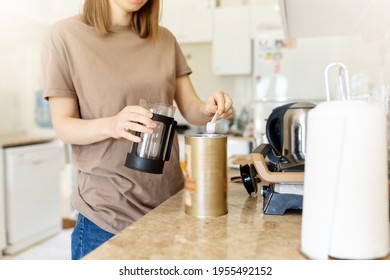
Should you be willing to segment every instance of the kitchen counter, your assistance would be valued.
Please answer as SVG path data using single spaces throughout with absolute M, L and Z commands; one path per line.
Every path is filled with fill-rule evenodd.
M 189 260 L 234 259 L 239 260 L 252 259 L 285 260 L 289 259 L 300 260 L 307 259 L 300 252 L 301 214 L 297 213 L 291 213 L 280 216 L 264 215 L 262 211 L 262 196 L 250 197 L 241 182 L 237 183 L 230 182 L 228 186 L 228 215 L 212 218 L 198 218 L 184 214 L 183 191 L 181 191 L 128 227 L 88 255 L 83 259 L 106 259 L 133 260 L 138 259 L 145 260 L 168 259 Z M 239 176 L 239 170 L 234 170 L 228 175 L 233 176 Z
M 0 134 L 0 147 L 6 148 L 18 146 L 28 145 L 48 142 L 56 139 L 54 132 L 37 133 L 17 132 L 19 133 L 5 134 Z

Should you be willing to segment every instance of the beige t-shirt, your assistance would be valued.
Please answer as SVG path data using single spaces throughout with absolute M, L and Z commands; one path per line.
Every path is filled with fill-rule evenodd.
M 80 16 L 75 16 L 54 24 L 44 43 L 43 52 L 43 63 L 45 83 L 44 93 L 45 97 L 60 96 L 72 97 L 78 100 L 81 119 L 93 119 L 115 115 L 127 105 L 139 105 L 142 98 L 151 103 L 163 103 L 172 105 L 175 96 L 176 78 L 192 73 L 174 36 L 166 29 L 161 26 L 161 36 L 157 44 L 152 44 L 151 39 L 141 39 L 135 32 L 125 28 L 113 30 L 113 33 L 105 37 L 98 34 L 94 28 L 83 23 Z M 179 146 L 176 136 L 170 160 L 165 163 L 163 174 L 159 175 L 135 171 L 124 166 L 127 154 L 130 152 L 131 142 L 124 139 L 110 139 L 89 145 L 72 145 L 72 153 L 75 166 L 80 170 L 78 186 L 73 195 L 72 200 L 73 207 L 104 230 L 117 233 L 184 187 L 184 180 L 179 161 Z

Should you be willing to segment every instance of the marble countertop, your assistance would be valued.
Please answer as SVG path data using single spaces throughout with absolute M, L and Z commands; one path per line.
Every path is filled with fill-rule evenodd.
M 223 259 L 250 260 L 254 259 L 283 260 L 293 259 L 298 260 L 303 260 L 307 258 L 300 252 L 301 214 L 292 213 L 281 216 L 273 215 L 264 215 L 262 209 L 262 196 L 250 197 L 241 183 L 230 182 L 228 186 L 228 214 L 213 218 L 200 218 L 187 215 L 184 211 L 183 191 L 178 193 L 136 222 L 128 227 L 88 255 L 83 259 L 151 260 L 161 259 L 200 260 Z M 239 175 L 238 169 L 236 174 L 230 174 L 231 177 Z

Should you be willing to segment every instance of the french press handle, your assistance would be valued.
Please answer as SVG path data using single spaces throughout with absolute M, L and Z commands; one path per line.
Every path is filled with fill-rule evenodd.
M 164 160 L 167 161 L 169 161 L 173 144 L 174 136 L 176 129 L 177 125 L 177 121 L 174 121 L 171 126 L 171 127 L 167 149 L 166 151 Z

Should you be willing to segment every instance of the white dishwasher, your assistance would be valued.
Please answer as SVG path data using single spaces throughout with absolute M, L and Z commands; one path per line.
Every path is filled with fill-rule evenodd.
M 0 146 L 0 255 L 1 257 L 2 253 L 6 246 L 6 239 L 5 218 L 5 206 L 4 208 L 5 203 L 5 199 L 4 178 L 4 169 L 3 165 L 4 159 L 4 155 L 3 151 Z
M 60 189 L 60 175 L 64 160 L 64 155 L 63 148 L 58 141 L 51 141 L 51 142 L 6 148 L 4 148 L 5 182 L 5 197 L 6 243 L 5 254 L 14 254 L 42 240 L 59 232 L 61 228 Z

